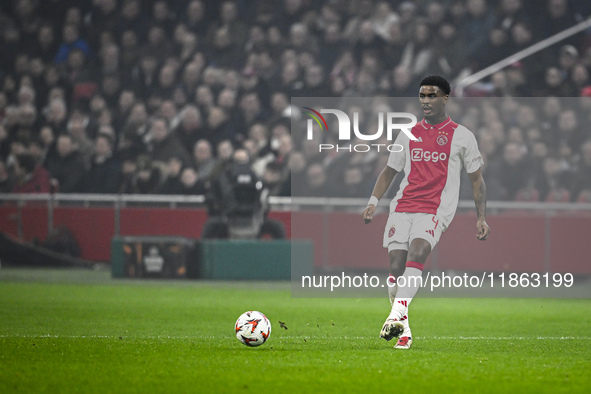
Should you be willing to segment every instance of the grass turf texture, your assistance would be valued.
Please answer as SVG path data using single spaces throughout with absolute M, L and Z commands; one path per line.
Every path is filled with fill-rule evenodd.
M 541 299 L 417 299 L 412 303 L 411 320 L 415 342 L 409 351 L 393 350 L 393 344 L 377 338 L 389 308 L 387 299 L 291 299 L 288 283 L 145 281 L 111 280 L 106 272 L 1 269 L 0 274 L 0 392 L 139 392 L 198 392 L 202 393 L 259 391 L 264 392 L 377 392 L 390 391 L 407 392 L 589 392 L 591 388 L 591 300 Z M 270 318 L 273 328 L 269 341 L 259 348 L 247 348 L 234 338 L 234 322 L 241 313 L 251 309 L 260 310 Z M 280 328 L 279 320 L 285 322 L 287 330 Z

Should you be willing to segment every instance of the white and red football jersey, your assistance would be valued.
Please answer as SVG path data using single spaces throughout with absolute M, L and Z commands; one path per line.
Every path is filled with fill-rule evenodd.
M 411 132 L 419 140 L 411 141 L 405 133 L 400 132 L 395 142 L 403 146 L 403 150 L 399 152 L 391 152 L 388 161 L 387 165 L 399 172 L 404 170 L 405 176 L 395 197 L 390 204 L 390 212 L 405 212 L 435 214 L 446 228 L 454 217 L 458 205 L 461 169 L 465 167 L 468 174 L 477 171 L 483 164 L 483 160 L 478 148 L 474 134 L 465 127 L 454 122 L 448 117 L 445 121 L 437 125 L 430 125 L 424 119 L 412 128 Z

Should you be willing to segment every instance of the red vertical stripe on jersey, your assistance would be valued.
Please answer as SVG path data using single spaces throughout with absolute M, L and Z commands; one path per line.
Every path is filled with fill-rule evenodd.
M 411 161 L 410 171 L 407 175 L 408 185 L 404 188 L 403 193 L 396 206 L 395 212 L 408 212 L 436 214 L 441 201 L 441 196 L 447 180 L 448 172 L 448 166 L 452 140 L 454 131 L 459 125 L 449 119 L 439 125 L 432 127 L 422 121 L 413 128 L 412 133 L 423 142 L 410 140 L 408 157 Z M 448 141 L 444 144 L 438 143 L 438 137 L 440 142 Z

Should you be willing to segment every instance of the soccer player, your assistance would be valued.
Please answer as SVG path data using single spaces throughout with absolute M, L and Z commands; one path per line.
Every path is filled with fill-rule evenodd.
M 391 311 L 379 335 L 388 341 L 394 338 L 399 338 L 394 348 L 409 349 L 413 343 L 408 317 L 408 308 L 420 285 L 420 279 L 425 261 L 454 217 L 458 202 L 461 170 L 464 166 L 471 181 L 477 214 L 477 239 L 486 240 L 490 231 L 485 219 L 486 197 L 486 187 L 481 172 L 483 160 L 472 132 L 465 127 L 454 122 L 446 113 L 445 107 L 451 90 L 449 82 L 440 76 L 429 76 L 420 81 L 419 100 L 425 118 L 411 129 L 411 133 L 417 140 L 412 140 L 404 133 L 399 133 L 395 143 L 404 146 L 401 152 L 391 152 L 387 164 L 378 177 L 367 206 L 362 213 L 365 223 L 370 223 L 379 201 L 386 191 L 397 173 L 404 171 L 405 175 L 398 192 L 390 204 L 390 212 L 383 238 L 383 245 L 388 251 L 390 262 L 390 273 L 388 289 L 391 305 Z

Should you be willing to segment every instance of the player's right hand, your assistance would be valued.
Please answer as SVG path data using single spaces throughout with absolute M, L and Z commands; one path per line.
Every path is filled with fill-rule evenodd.
M 365 222 L 365 224 L 369 224 L 372 221 L 373 217 L 373 213 L 375 212 L 376 208 L 376 206 L 372 204 L 371 204 L 367 206 L 362 213 L 363 218 Z

